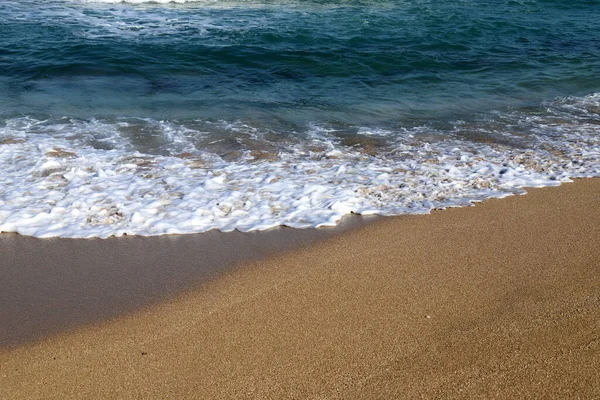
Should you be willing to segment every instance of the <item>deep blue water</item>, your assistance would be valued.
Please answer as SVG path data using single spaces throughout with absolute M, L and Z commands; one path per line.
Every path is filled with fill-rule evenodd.
M 84 118 L 126 116 L 173 118 L 251 119 L 269 123 L 303 124 L 321 122 L 368 125 L 420 123 L 435 118 L 467 117 L 475 112 L 537 105 L 558 96 L 579 96 L 600 91 L 600 1 L 433 1 L 266 1 L 169 4 L 108 4 L 70 0 L 1 0 L 0 7 L 0 109 L 5 115 L 38 114 Z

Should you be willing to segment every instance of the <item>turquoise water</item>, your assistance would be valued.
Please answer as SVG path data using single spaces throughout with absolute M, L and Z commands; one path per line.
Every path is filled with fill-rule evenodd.
M 428 122 L 430 118 L 452 118 L 489 110 L 533 106 L 554 97 L 586 95 L 600 90 L 600 2 L 540 1 L 366 1 L 231 2 L 141 5 L 89 3 L 78 1 L 3 1 L 0 5 L 3 20 L 0 26 L 2 85 L 0 102 L 3 113 L 44 114 L 90 118 L 124 116 L 169 118 L 260 119 L 265 123 L 288 122 L 301 125 L 316 122 L 381 125 Z
M 290 217 L 297 209 L 278 212 L 270 223 L 237 225 L 230 214 L 229 225 L 210 224 L 178 231 L 278 226 L 315 226 L 349 212 L 392 214 L 407 212 L 407 201 L 422 201 L 406 193 L 381 202 L 380 185 L 410 187 L 413 178 L 394 176 L 380 182 L 381 170 L 363 176 L 334 174 L 329 167 L 364 163 L 359 172 L 386 165 L 398 168 L 411 157 L 405 148 L 415 148 L 412 162 L 420 165 L 435 154 L 445 157 L 456 147 L 500 167 L 518 151 L 548 165 L 567 164 L 587 152 L 585 168 L 549 174 L 548 179 L 562 181 L 578 174 L 595 175 L 600 105 L 600 1 L 525 0 L 521 1 L 282 1 L 112 2 L 71 0 L 1 0 L 0 11 L 0 126 L 6 163 L 14 164 L 20 146 L 35 145 L 43 162 L 14 168 L 28 173 L 8 178 L 0 188 L 0 229 L 19 230 L 23 220 L 50 210 L 42 180 L 80 167 L 95 156 L 117 171 L 123 157 L 145 158 L 147 166 L 183 160 L 205 170 L 230 170 L 223 185 L 244 175 L 235 168 L 243 168 L 251 176 L 266 176 L 287 163 L 315 162 L 309 169 L 324 180 L 315 183 L 327 193 L 327 200 L 311 202 L 307 209 L 332 210 L 331 196 L 345 204 L 333 218 Z M 25 233 L 37 235 L 46 227 L 59 222 L 67 227 L 48 231 L 59 235 L 140 233 L 149 234 L 172 232 L 167 228 L 133 228 L 132 214 L 144 208 L 139 201 L 127 211 L 123 201 L 112 198 L 122 225 L 68 221 L 66 217 L 38 223 Z M 433 202 L 416 208 L 421 211 L 495 195 L 488 187 L 503 193 L 515 192 L 527 179 L 505 186 L 484 174 L 480 178 L 491 182 L 479 196 L 457 191 L 449 203 Z M 88 210 L 111 195 L 111 181 L 105 181 L 104 196 L 86 200 L 84 187 L 94 186 L 90 180 L 58 188 L 57 202 L 73 197 L 61 207 L 71 210 L 75 197 L 85 202 Z M 24 216 L 16 216 L 24 206 L 12 198 L 10 185 L 28 178 L 39 192 L 28 200 L 40 204 Z M 206 182 L 207 176 L 189 176 L 175 168 L 187 183 L 182 196 Z M 279 171 L 278 179 L 291 185 L 307 186 L 292 173 Z M 347 205 L 348 200 L 368 191 L 370 206 Z M 287 204 L 303 197 L 302 192 L 276 193 L 280 201 Z M 347 180 L 348 196 L 326 191 L 341 185 L 336 179 Z M 478 171 L 445 177 L 460 182 Z M 244 190 L 257 192 L 264 188 L 258 181 Z M 414 190 L 429 194 L 433 185 Z M 168 211 L 154 222 L 170 220 Z M 243 206 L 240 210 L 253 215 L 252 207 Z M 48 159 L 58 165 L 42 169 Z M 108 224 L 108 230 L 98 233 L 94 229 Z M 138 167 L 130 179 L 145 173 Z M 180 207 L 169 196 L 174 213 Z M 233 185 L 219 193 L 232 193 Z M 561 151 L 566 158 L 553 159 Z M 206 207 L 211 200 L 193 207 Z

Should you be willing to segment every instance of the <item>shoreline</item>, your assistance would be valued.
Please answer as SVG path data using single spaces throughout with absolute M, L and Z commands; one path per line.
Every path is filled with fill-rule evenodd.
M 307 241 L 304 247 L 277 253 L 260 260 L 252 259 L 237 268 L 218 272 L 214 279 L 188 282 L 174 291 L 167 291 L 133 313 L 111 315 L 108 320 L 82 325 L 39 341 L 22 342 L 18 347 L 0 349 L 0 398 L 72 398 L 91 397 L 116 398 L 319 398 L 508 397 L 591 398 L 600 396 L 597 367 L 600 362 L 599 320 L 600 298 L 600 178 L 590 178 L 550 188 L 528 189 L 528 195 L 487 200 L 472 207 L 447 209 L 427 215 L 386 217 L 322 240 Z M 186 263 L 195 252 L 189 244 L 173 249 Z M 158 268 L 165 260 L 147 255 Z M 108 243 L 105 250 L 117 247 L 120 239 Z

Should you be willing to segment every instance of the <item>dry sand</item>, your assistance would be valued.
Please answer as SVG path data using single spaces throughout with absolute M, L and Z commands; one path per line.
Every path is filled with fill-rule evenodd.
M 588 179 L 554 188 L 532 190 L 529 195 L 487 201 L 475 207 L 436 212 L 431 215 L 386 218 L 304 248 L 243 265 L 172 298 L 111 320 L 84 325 L 38 341 L 0 350 L 0 399 L 71 398 L 182 398 L 219 399 L 261 398 L 284 399 L 525 398 L 600 399 L 600 179 Z M 158 254 L 150 255 L 148 262 L 164 263 Z M 197 249 L 180 250 L 192 255 Z

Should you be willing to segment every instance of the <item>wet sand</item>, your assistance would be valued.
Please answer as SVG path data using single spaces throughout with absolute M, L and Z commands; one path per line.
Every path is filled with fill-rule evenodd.
M 88 305 L 90 317 L 49 329 L 57 334 L 35 341 L 12 340 L 0 353 L 0 398 L 30 399 L 39 398 L 275 398 L 348 399 L 439 398 L 600 398 L 600 179 L 587 179 L 553 188 L 531 190 L 529 195 L 487 201 L 474 207 L 440 211 L 427 216 L 385 218 L 301 248 L 248 263 L 164 291 L 152 301 L 137 304 L 138 310 L 101 315 L 94 324 L 94 308 Z M 158 271 L 174 257 L 192 269 L 203 251 L 183 244 L 165 257 L 158 248 L 146 247 L 145 262 L 135 267 L 120 265 L 129 273 L 122 277 L 134 281 L 144 279 L 144 264 Z M 91 243 L 79 252 L 76 259 L 88 259 L 97 267 L 125 262 L 110 254 L 129 239 Z M 54 265 L 56 286 L 68 288 L 87 273 L 70 278 L 71 265 L 60 257 Z M 20 290 L 11 291 L 15 305 L 25 288 L 40 291 L 38 299 L 13 310 L 15 314 L 30 312 L 44 300 L 43 284 L 29 282 Z M 26 262 L 44 269 L 44 253 L 37 253 Z M 78 296 L 59 304 L 76 304 L 55 314 L 75 312 Z M 12 246 L 22 246 L 27 238 L 14 237 Z M 236 253 L 237 248 L 225 247 L 225 254 Z M 167 275 L 156 274 L 151 279 L 169 279 Z M 138 295 L 150 291 L 142 284 Z M 115 300 L 116 307 L 131 300 Z M 88 296 L 84 285 L 80 298 Z M 56 308 L 48 300 L 47 311 Z
M 0 338 L 0 347 L 10 347 L 61 332 L 83 324 L 116 317 L 176 295 L 187 288 L 194 287 L 211 280 L 243 263 L 264 258 L 270 255 L 303 247 L 361 225 L 369 219 L 356 217 L 346 219 L 336 228 L 301 230 L 282 228 L 261 232 L 242 233 L 238 232 L 225 233 L 214 231 L 196 235 L 167 235 L 151 237 L 132 236 L 119 238 L 80 240 L 54 238 L 40 239 L 12 234 L 0 234 Z

